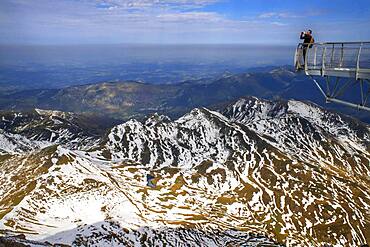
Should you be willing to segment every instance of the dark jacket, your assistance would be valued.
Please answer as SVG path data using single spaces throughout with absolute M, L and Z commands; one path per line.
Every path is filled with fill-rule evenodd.
M 305 40 L 304 41 L 303 43 L 309 44 L 311 41 L 312 35 L 308 33 L 301 33 L 300 38 L 301 39 Z

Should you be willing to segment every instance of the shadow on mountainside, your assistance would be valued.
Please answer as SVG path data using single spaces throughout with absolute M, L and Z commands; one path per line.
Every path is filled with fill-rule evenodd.
M 72 246 L 160 246 L 163 244 L 170 246 L 263 246 L 284 246 L 261 234 L 244 232 L 232 229 L 224 231 L 215 229 L 211 230 L 203 230 L 192 228 L 174 228 L 164 227 L 156 229 L 147 226 L 136 229 L 130 229 L 124 228 L 113 222 L 99 222 L 89 225 L 83 225 L 76 228 L 60 232 L 43 239 L 35 240 L 27 240 L 24 234 L 14 236 L 0 237 L 0 247 L 22 247 L 31 245 L 34 246 L 53 246 L 57 247 Z

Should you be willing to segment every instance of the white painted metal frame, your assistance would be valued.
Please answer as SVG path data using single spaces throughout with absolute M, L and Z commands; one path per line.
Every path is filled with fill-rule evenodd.
M 370 42 L 327 42 L 323 43 L 306 44 L 302 43 L 298 44 L 295 54 L 294 61 L 295 67 L 297 71 L 304 71 L 306 75 L 310 76 L 325 98 L 327 102 L 332 102 L 341 104 L 356 108 L 360 110 L 365 110 L 370 111 L 368 104 L 368 99 L 370 95 Z M 349 86 L 357 84 L 358 83 L 360 87 L 359 102 L 357 103 L 347 101 L 339 98 L 345 93 Z M 324 77 L 326 84 L 326 91 L 324 91 L 323 86 L 313 77 Z M 335 86 L 331 86 L 331 79 L 335 78 Z M 306 49 L 306 56 L 303 58 L 303 50 Z M 348 81 L 343 82 L 343 78 Z

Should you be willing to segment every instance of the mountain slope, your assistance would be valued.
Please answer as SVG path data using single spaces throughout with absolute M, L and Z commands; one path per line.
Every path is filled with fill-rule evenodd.
M 224 104 L 237 99 L 242 96 L 247 95 L 255 95 L 261 97 L 271 97 L 283 92 L 298 80 L 301 80 L 303 76 L 295 73 L 285 68 L 281 68 L 265 72 L 228 75 L 216 78 L 209 78 L 169 85 L 165 84 L 154 85 L 131 81 L 107 82 L 56 89 L 45 90 L 45 89 L 18 92 L 2 97 L 2 102 L 0 102 L 0 109 L 28 109 L 32 108 L 55 109 L 66 111 L 82 113 L 103 113 L 115 118 L 127 120 L 133 117 L 142 117 L 155 112 L 164 113 L 176 118 L 196 107 L 211 106 L 222 103 Z
M 25 233 L 30 238 L 55 243 L 80 244 L 95 246 L 104 244 L 129 245 L 139 244 L 198 245 L 235 246 L 279 242 L 287 245 L 320 246 L 325 244 L 358 246 L 370 242 L 370 207 L 369 126 L 323 110 L 316 106 L 296 101 L 276 102 L 247 98 L 227 107 L 222 114 L 204 108 L 193 110 L 175 121 L 163 116 L 155 115 L 144 122 L 132 120 L 116 126 L 94 147 L 83 151 L 65 146 L 52 146 L 30 153 L 15 154 L 1 161 L 0 181 L 3 186 L 0 195 L 0 204 L 3 209 L 0 224 L 1 230 Z M 149 182 L 147 175 L 154 177 Z
M 70 148 L 77 148 L 90 147 L 99 141 L 101 135 L 116 122 L 111 119 L 98 117 L 100 116 L 78 115 L 73 113 L 47 110 L 35 109 L 37 110 L 19 112 L 9 111 L 0 112 L 0 152 L 13 153 L 35 150 L 55 144 L 61 144 Z
M 370 149 L 370 142 L 369 127 L 356 120 L 321 109 L 314 105 L 292 100 L 288 102 L 281 101 L 274 102 L 262 100 L 255 98 L 246 98 L 238 101 L 233 105 L 224 110 L 223 114 L 228 117 L 231 121 L 243 124 L 264 137 L 269 143 L 278 148 L 286 151 L 297 158 L 310 162 L 320 161 L 324 164 L 333 164 L 338 167 L 349 169 L 358 169 L 356 173 L 369 175 L 368 170 L 358 170 L 363 167 L 355 165 L 361 162 L 362 157 L 368 158 L 368 153 Z

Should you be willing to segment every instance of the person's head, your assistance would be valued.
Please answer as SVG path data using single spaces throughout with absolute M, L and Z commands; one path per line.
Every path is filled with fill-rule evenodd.
M 310 29 L 308 29 L 308 33 L 311 34 L 312 34 L 312 30 Z

